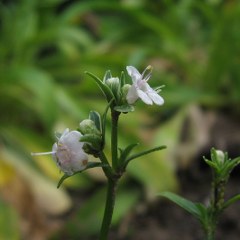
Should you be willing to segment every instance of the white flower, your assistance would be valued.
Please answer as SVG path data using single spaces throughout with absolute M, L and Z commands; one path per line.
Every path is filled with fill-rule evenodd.
M 58 166 L 65 174 L 70 175 L 78 171 L 84 170 L 86 167 L 88 162 L 88 158 L 87 154 L 83 151 L 83 144 L 85 143 L 80 142 L 80 138 L 82 135 L 80 132 L 76 131 L 71 131 L 67 128 L 58 139 L 58 141 L 54 144 L 52 148 L 52 152 L 38 153 L 32 153 L 32 155 L 43 155 L 52 154 L 52 156 L 54 160 L 57 164 Z
M 154 103 L 158 105 L 163 105 L 164 101 L 164 99 L 159 95 L 158 94 L 160 90 L 160 88 L 159 87 L 156 91 L 150 87 L 148 83 L 147 83 L 151 76 L 151 71 L 152 67 L 150 66 L 147 67 L 141 75 L 139 72 L 135 67 L 131 66 L 127 66 L 126 68 L 129 75 L 132 79 L 133 83 L 130 88 L 129 90 L 126 98 L 128 103 L 131 104 L 135 103 L 139 97 L 145 104 L 151 105 Z M 146 70 L 150 70 L 150 72 L 145 76 L 144 77 Z

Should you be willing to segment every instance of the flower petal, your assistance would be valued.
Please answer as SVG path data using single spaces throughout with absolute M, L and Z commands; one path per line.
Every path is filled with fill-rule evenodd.
M 60 139 L 59 140 L 61 140 L 61 138 L 62 138 L 68 134 L 69 132 L 69 128 L 66 128 L 61 135 Z
M 145 103 L 149 105 L 153 105 L 151 104 L 153 103 L 150 97 L 143 91 L 139 89 L 137 89 L 137 92 L 140 99 Z
M 147 93 L 148 95 L 155 104 L 159 105 L 163 105 L 164 103 L 164 99 L 153 90 L 153 91 Z
M 126 98 L 128 103 L 131 104 L 135 103 L 137 101 L 138 97 L 138 95 L 136 87 L 133 85 L 129 88 Z
M 136 68 L 132 66 L 127 66 L 126 68 L 129 75 L 132 79 L 133 83 L 135 83 L 140 80 L 142 80 L 142 76 Z
M 80 132 L 76 131 L 72 131 L 68 133 L 61 137 L 59 143 L 60 144 L 66 145 L 69 149 L 74 150 L 74 151 L 80 148 L 82 148 L 83 144 L 83 143 L 79 141 L 82 135 Z

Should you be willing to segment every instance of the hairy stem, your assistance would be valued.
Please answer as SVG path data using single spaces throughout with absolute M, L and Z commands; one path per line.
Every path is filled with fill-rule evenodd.
M 212 185 L 212 193 L 211 204 L 209 210 L 209 218 L 206 230 L 206 239 L 209 240 L 214 240 L 215 238 L 216 229 L 218 222 L 219 215 L 220 215 L 224 207 L 224 196 L 225 190 L 226 180 L 216 180 L 215 175 L 214 178 Z

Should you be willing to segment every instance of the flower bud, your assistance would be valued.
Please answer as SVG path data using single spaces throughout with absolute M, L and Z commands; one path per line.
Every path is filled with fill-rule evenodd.
M 222 164 L 223 162 L 224 164 L 225 159 L 225 155 L 223 151 L 219 150 L 216 150 L 216 154 L 218 162 Z
M 108 78 L 106 81 L 106 83 L 111 89 L 115 89 L 119 87 L 120 83 L 120 81 L 118 77 L 110 77 L 112 78 Z
M 83 135 L 88 134 L 95 134 L 99 135 L 101 134 L 99 130 L 97 128 L 95 124 L 92 120 L 88 119 L 83 120 L 82 122 L 80 122 L 79 126 L 79 130 Z
M 97 128 L 94 122 L 95 121 L 93 121 L 89 119 L 85 119 L 87 120 L 83 120 L 80 124 L 79 130 L 83 135 L 80 140 L 80 141 L 84 143 L 83 148 L 86 153 L 89 154 L 96 156 L 97 156 L 99 152 L 103 149 L 103 145 L 102 135 L 100 131 Z
M 117 103 L 119 102 L 121 98 L 120 87 L 120 81 L 118 77 L 112 77 L 107 79 L 106 80 L 106 85 L 108 85 L 111 90 L 112 93 L 115 98 L 115 99 L 117 102 Z

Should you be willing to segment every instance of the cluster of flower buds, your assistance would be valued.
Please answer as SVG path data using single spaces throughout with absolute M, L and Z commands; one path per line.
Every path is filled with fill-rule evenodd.
M 104 144 L 102 129 L 102 122 L 100 114 L 95 111 L 91 111 L 89 115 L 89 119 L 86 119 L 81 122 L 80 121 L 79 129 L 78 129 L 82 134 L 83 135 L 79 141 L 84 142 L 83 149 L 87 154 L 90 154 L 96 156 L 94 157 L 98 157 L 99 152 L 103 150 Z
M 88 73 L 96 82 L 104 94 L 108 102 L 112 102 L 111 107 L 116 111 L 125 113 L 129 112 L 134 111 L 134 105 L 139 98 L 145 103 L 149 105 L 155 104 L 160 105 L 164 105 L 164 99 L 158 94 L 161 90 L 162 86 L 155 88 L 156 89 L 151 88 L 148 82 L 151 76 L 152 71 L 152 67 L 148 66 L 143 72 L 142 75 L 134 66 L 128 66 L 126 67 L 128 74 L 132 80 L 132 85 L 125 83 L 125 75 L 122 73 L 120 79 L 112 76 L 110 71 L 107 71 L 102 81 L 101 79 L 90 73 Z

